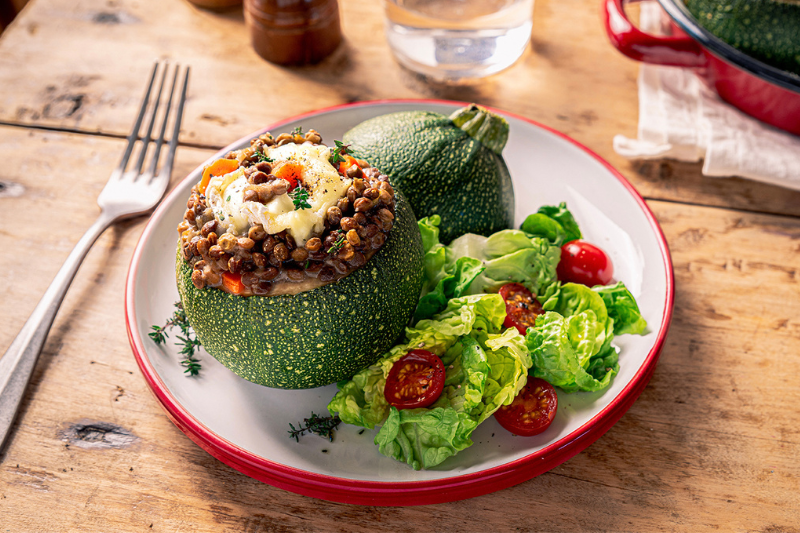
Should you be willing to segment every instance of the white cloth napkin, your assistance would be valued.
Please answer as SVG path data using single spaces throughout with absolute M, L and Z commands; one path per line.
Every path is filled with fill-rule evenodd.
M 621 135 L 615 136 L 613 142 L 614 150 L 624 157 L 632 159 L 654 159 L 667 158 L 690 162 L 704 161 L 702 172 L 705 176 L 719 177 L 738 176 L 793 189 L 800 190 L 800 138 L 767 125 L 743 113 L 723 101 L 689 69 L 642 64 L 638 80 L 639 88 L 639 116 L 638 139 L 631 139 Z M 641 3 L 640 26 L 645 31 L 656 33 L 664 29 L 661 9 L 656 2 Z

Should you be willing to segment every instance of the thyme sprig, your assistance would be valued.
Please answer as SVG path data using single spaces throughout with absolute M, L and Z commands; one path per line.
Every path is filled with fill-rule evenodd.
M 189 323 L 181 302 L 174 303 L 175 310 L 171 318 L 167 320 L 164 326 L 153 325 L 148 335 L 157 345 L 165 344 L 166 340 L 169 336 L 168 331 L 176 326 L 180 331 L 181 335 L 176 335 L 176 340 L 174 344 L 181 347 L 180 354 L 185 357 L 181 360 L 181 365 L 185 367 L 184 373 L 194 376 L 198 375 L 201 368 L 200 361 L 194 357 L 196 350 L 202 345 L 196 337 Z
M 303 135 L 302 125 L 297 127 L 295 127 L 292 131 L 292 135 Z
M 272 163 L 274 160 L 266 155 L 265 153 L 260 151 L 256 151 L 257 158 L 258 158 L 257 162 L 265 162 Z
M 309 192 L 302 187 L 297 187 L 290 195 L 291 198 L 294 205 L 295 210 L 311 209 L 311 206 L 308 202 L 309 196 Z
M 327 251 L 328 254 L 334 254 L 336 253 L 344 246 L 346 239 L 344 235 L 342 235 Z
M 299 437 L 303 435 L 307 432 L 316 434 L 327 439 L 332 442 L 335 430 L 341 422 L 339 416 L 328 416 L 322 417 L 312 412 L 310 418 L 304 418 L 305 427 L 299 424 L 300 428 L 295 428 L 293 424 L 289 423 L 291 430 L 288 431 L 290 438 L 294 438 L 299 443 Z
M 343 155 L 345 155 L 349 146 L 344 144 L 341 141 L 335 140 L 335 147 L 330 158 L 331 164 L 335 166 L 339 163 L 346 161 Z

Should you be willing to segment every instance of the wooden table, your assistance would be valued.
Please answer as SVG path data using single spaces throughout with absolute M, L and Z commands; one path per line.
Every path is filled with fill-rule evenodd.
M 609 160 L 636 186 L 656 215 L 670 244 L 676 281 L 675 311 L 668 339 L 652 381 L 627 414 L 589 449 L 544 475 L 498 493 L 455 503 L 415 508 L 370 508 L 317 501 L 257 482 L 220 463 L 191 442 L 167 418 L 141 377 L 128 345 L 122 311 L 124 281 L 131 253 L 146 221 L 138 218 L 107 231 L 89 254 L 58 315 L 37 368 L 13 436 L 0 459 L 0 531 L 370 531 L 374 530 L 531 531 L 800 531 L 800 197 L 800 193 L 738 179 L 704 178 L 697 164 L 625 161 L 611 150 L 613 134 L 635 135 L 637 117 L 636 64 L 622 57 L 607 42 L 599 17 L 599 0 L 537 1 L 531 51 L 511 70 L 475 86 L 437 87 L 398 68 L 383 39 L 381 5 L 376 0 L 342 0 L 345 46 L 317 67 L 285 69 L 264 62 L 251 49 L 240 11 L 216 13 L 195 8 L 184 0 L 34 0 L 0 38 L 0 250 L 0 271 L 6 272 L 0 291 L 0 350 L 6 349 L 80 235 L 97 215 L 95 199 L 120 155 L 141 94 L 144 75 L 156 57 L 192 64 L 193 78 L 173 181 L 177 180 L 227 143 L 279 119 L 325 106 L 370 99 L 431 97 L 473 101 L 511 111 L 565 132 Z

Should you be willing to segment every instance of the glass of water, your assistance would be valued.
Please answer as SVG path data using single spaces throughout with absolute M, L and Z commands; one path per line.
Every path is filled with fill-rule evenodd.
M 498 72 L 512 65 L 524 52 L 530 40 L 532 24 L 533 0 L 384 0 L 386 13 L 386 34 L 389 45 L 398 61 L 405 67 L 439 81 L 452 82 L 484 77 Z

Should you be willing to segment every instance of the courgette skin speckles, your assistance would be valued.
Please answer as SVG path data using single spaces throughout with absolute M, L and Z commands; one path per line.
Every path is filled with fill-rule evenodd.
M 255 296 L 244 298 L 211 288 L 198 289 L 191 283 L 191 269 L 178 253 L 176 263 L 177 285 L 188 319 L 207 352 L 244 379 L 266 386 L 285 389 L 301 389 L 322 386 L 347 378 L 375 361 L 390 348 L 402 333 L 416 306 L 422 285 L 423 253 L 421 238 L 414 214 L 407 201 L 398 193 L 396 207 L 396 222 L 386 243 L 364 266 L 337 282 L 294 296 Z
M 701 26 L 735 48 L 771 66 L 800 75 L 800 3 L 796 0 L 685 0 L 686 6 Z
M 510 174 L 502 157 L 455 124 L 450 118 L 437 113 L 421 111 L 411 111 L 383 115 L 364 122 L 344 134 L 344 142 L 349 145 L 348 153 L 366 160 L 389 176 L 392 185 L 401 190 L 411 205 L 417 218 L 438 214 L 442 218 L 440 240 L 445 243 L 465 233 L 475 233 L 487 235 L 512 226 L 514 219 L 514 194 Z M 508 126 L 503 119 L 484 111 L 497 126 Z

